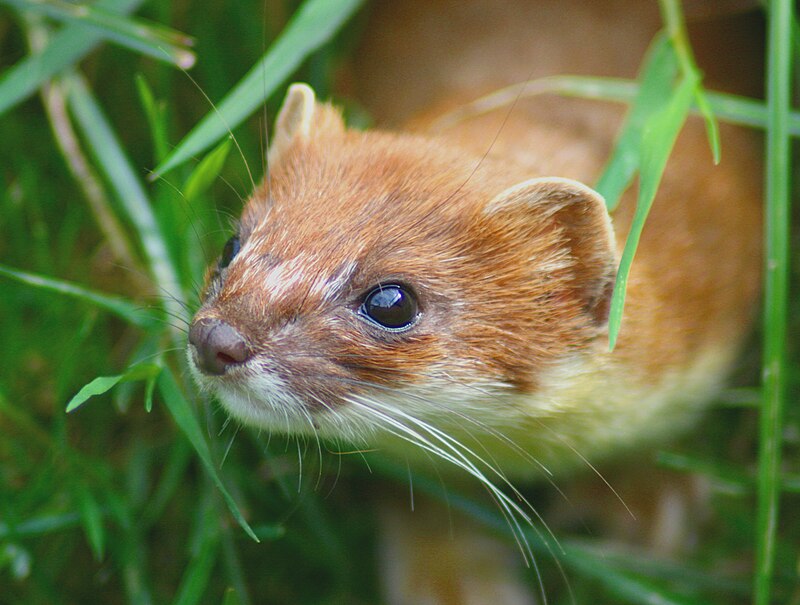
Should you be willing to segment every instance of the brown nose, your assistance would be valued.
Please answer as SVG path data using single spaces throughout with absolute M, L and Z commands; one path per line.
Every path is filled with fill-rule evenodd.
M 189 341 L 196 351 L 195 360 L 200 371 L 208 375 L 222 375 L 229 367 L 243 363 L 249 359 L 250 352 L 244 337 L 233 327 L 222 320 L 211 318 L 202 318 L 193 322 L 189 331 Z

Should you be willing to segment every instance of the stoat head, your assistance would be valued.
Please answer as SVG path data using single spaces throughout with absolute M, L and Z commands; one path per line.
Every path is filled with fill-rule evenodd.
M 381 414 L 412 414 L 418 418 L 443 418 L 455 409 L 486 418 L 496 413 L 504 394 L 534 393 L 547 366 L 587 349 L 604 332 L 615 265 L 614 241 L 603 200 L 585 185 L 561 178 L 538 178 L 521 182 L 513 169 L 489 158 L 475 158 L 439 141 L 408 135 L 347 130 L 336 109 L 316 102 L 310 87 L 293 85 L 279 114 L 269 159 L 269 176 L 247 203 L 237 229 L 209 271 L 203 302 L 191 325 L 188 360 L 199 383 L 214 392 L 232 414 L 247 423 L 295 433 L 317 431 L 332 436 L 353 437 L 376 425 Z

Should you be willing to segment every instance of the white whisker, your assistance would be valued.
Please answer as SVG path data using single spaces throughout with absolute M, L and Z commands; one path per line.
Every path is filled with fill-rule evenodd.
M 526 564 L 530 566 L 533 561 L 533 554 L 516 516 L 522 517 L 533 529 L 539 537 L 543 539 L 538 530 L 533 525 L 530 517 L 517 503 L 512 500 L 478 469 L 467 456 L 458 447 L 462 448 L 484 464 L 488 464 L 459 442 L 442 436 L 441 432 L 426 423 L 419 421 L 396 410 L 389 411 L 398 414 L 421 428 L 441 443 L 446 449 L 436 444 L 419 432 L 408 426 L 385 411 L 359 401 L 351 400 L 351 403 L 371 412 L 385 423 L 384 429 L 395 436 L 406 441 L 455 465 L 474 477 L 488 490 L 506 519 Z
M 541 421 L 538 421 L 539 425 L 557 438 L 559 442 L 566 446 L 569 449 L 584 463 L 591 469 L 598 478 L 603 482 L 622 505 L 633 519 L 636 520 L 636 516 L 618 492 L 595 466 L 582 454 L 573 446 L 569 443 L 560 435 Z

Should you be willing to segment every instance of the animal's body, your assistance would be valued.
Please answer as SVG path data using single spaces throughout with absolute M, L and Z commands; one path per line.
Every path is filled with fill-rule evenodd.
M 518 481 L 577 466 L 683 429 L 720 387 L 744 339 L 757 290 L 760 234 L 758 161 L 750 140 L 723 130 L 723 163 L 714 168 L 702 127 L 694 123 L 681 135 L 646 227 L 631 276 L 620 339 L 613 353 L 608 350 L 607 316 L 617 264 L 632 216 L 633 195 L 628 193 L 611 221 L 603 200 L 586 185 L 595 182 L 611 148 L 621 110 L 598 103 L 543 95 L 441 127 L 440 116 L 485 92 L 533 77 L 568 72 L 631 75 L 658 21 L 652 7 L 631 9 L 645 3 L 543 2 L 528 10 L 539 20 L 488 33 L 511 13 L 496 16 L 495 2 L 462 7 L 436 1 L 419 14 L 385 6 L 356 71 L 364 96 L 386 123 L 407 122 L 410 131 L 348 131 L 336 108 L 317 102 L 308 86 L 292 87 L 276 123 L 267 179 L 246 204 L 238 230 L 211 271 L 204 301 L 190 331 L 190 363 L 201 385 L 213 391 L 226 409 L 243 423 L 291 434 L 311 434 L 387 451 L 415 462 L 437 453 L 467 470 L 483 461 Z M 403 97 L 404 64 L 420 69 L 419 81 Z M 405 64 L 390 41 L 403 40 L 412 55 Z M 460 32 L 457 43 L 432 28 L 438 23 Z M 460 22 L 436 20 L 437 11 L 464 17 Z M 396 602 L 415 602 L 396 587 Z M 608 36 L 611 23 L 626 35 Z

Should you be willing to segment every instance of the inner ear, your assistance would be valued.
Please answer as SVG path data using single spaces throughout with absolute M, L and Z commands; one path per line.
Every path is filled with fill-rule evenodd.
M 298 140 L 307 140 L 313 137 L 329 134 L 340 133 L 344 131 L 344 123 L 339 112 L 329 105 L 318 103 L 313 90 L 305 83 L 295 83 L 290 86 L 275 122 L 273 137 L 269 152 L 269 160 L 270 166 L 279 161 L 281 156 Z
M 538 178 L 523 182 L 504 191 L 489 202 L 484 211 L 489 214 L 514 214 L 514 221 L 533 222 L 531 226 L 540 227 L 542 221 L 553 223 L 572 261 L 570 272 L 572 276 L 570 289 L 577 297 L 594 325 L 601 327 L 607 323 L 618 261 L 613 228 L 603 197 L 592 189 L 574 180 L 559 178 Z M 540 229 L 530 229 L 534 233 Z

